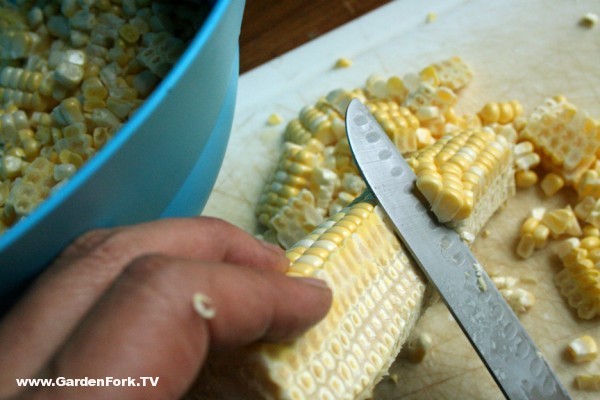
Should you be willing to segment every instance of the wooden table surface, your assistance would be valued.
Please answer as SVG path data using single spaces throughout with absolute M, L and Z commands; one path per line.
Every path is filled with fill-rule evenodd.
M 246 0 L 245 10 L 242 25 L 240 40 L 240 73 L 246 72 L 294 48 L 366 13 L 391 0 L 314 0 L 310 1 L 300 0 Z

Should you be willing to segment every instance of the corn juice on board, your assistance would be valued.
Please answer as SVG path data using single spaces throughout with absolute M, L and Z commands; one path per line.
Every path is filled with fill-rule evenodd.
M 550 3 L 539 0 L 526 2 L 444 1 L 423 2 L 405 0 L 394 2 L 376 11 L 242 76 L 238 94 L 238 101 L 230 145 L 217 183 L 204 214 L 222 217 L 251 232 L 256 232 L 258 226 L 254 212 L 261 190 L 279 159 L 285 122 L 297 117 L 299 110 L 334 89 L 360 87 L 371 74 L 386 76 L 417 72 L 429 64 L 458 54 L 474 71 L 473 81 L 461 92 L 457 106 L 460 111 L 476 112 L 488 101 L 520 100 L 527 114 L 547 97 L 562 94 L 580 109 L 586 110 L 596 118 L 600 115 L 600 95 L 595 88 L 600 82 L 600 30 L 600 26 L 587 28 L 578 23 L 589 12 L 600 14 L 600 6 L 594 2 L 560 0 Z M 536 295 L 536 305 L 520 318 L 575 399 L 593 399 L 598 393 L 578 391 L 573 386 L 574 376 L 583 373 L 600 372 L 600 360 L 582 365 L 571 364 L 564 354 L 570 340 L 587 333 L 600 341 L 600 324 L 598 320 L 582 321 L 560 295 L 553 281 L 561 262 L 554 254 L 557 240 L 524 261 L 515 255 L 520 226 L 533 207 L 543 205 L 551 209 L 566 205 L 569 195 L 563 191 L 548 200 L 537 187 L 519 191 L 504 210 L 494 216 L 488 225 L 489 237 L 476 239 L 474 251 L 488 272 L 524 279 L 523 287 Z M 415 330 L 429 333 L 433 346 L 421 364 L 412 364 L 401 356 L 392 367 L 390 377 L 380 382 L 375 393 L 375 399 L 410 398 L 502 398 L 489 375 L 442 304 L 431 307 L 418 324 Z M 352 66 L 343 69 L 334 68 L 336 61 L 343 57 L 352 61 Z M 269 125 L 267 121 L 274 112 L 282 117 L 284 125 Z

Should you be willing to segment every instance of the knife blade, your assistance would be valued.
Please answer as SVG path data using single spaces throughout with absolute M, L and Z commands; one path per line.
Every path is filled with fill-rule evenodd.
M 415 185 L 416 176 L 383 130 L 365 106 L 356 98 L 349 103 L 346 114 L 346 129 L 351 150 L 356 163 L 368 186 L 392 222 L 399 237 L 429 280 L 435 287 L 488 370 L 507 399 L 570 399 L 569 395 L 515 315 L 468 247 L 454 230 L 440 223 L 430 210 Z

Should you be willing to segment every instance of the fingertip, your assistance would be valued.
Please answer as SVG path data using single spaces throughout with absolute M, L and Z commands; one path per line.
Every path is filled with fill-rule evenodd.
M 265 255 L 264 260 L 264 264 L 259 267 L 261 268 L 270 269 L 278 271 L 283 272 L 287 271 L 290 265 L 290 260 L 286 256 L 286 251 L 278 245 L 256 238 L 262 249 L 266 249 L 267 251 L 263 253 Z
M 278 245 L 264 240 L 258 239 L 259 243 L 261 244 L 266 248 L 277 255 L 281 256 L 285 256 L 285 250 L 281 247 Z
M 309 277 L 286 277 L 287 282 L 285 293 L 283 293 L 277 306 L 278 312 L 273 325 L 270 330 L 263 339 L 270 342 L 291 340 L 299 336 L 321 321 L 327 314 L 332 306 L 333 294 L 326 282 L 320 279 Z
M 295 277 L 294 279 L 298 280 L 304 284 L 323 289 L 331 290 L 328 285 L 327 282 L 321 279 L 310 277 Z

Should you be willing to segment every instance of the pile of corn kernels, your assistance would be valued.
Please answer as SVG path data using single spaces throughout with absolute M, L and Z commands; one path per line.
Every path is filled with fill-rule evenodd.
M 40 203 L 57 190 L 119 130 L 172 67 L 204 20 L 210 7 L 195 3 L 140 0 L 19 0 L 15 3 L 0 0 L 0 234 L 33 211 Z

